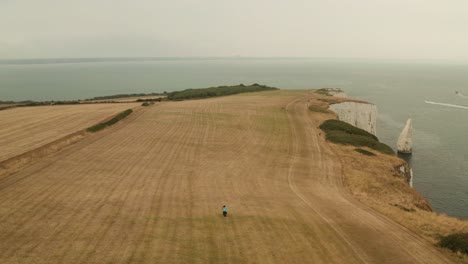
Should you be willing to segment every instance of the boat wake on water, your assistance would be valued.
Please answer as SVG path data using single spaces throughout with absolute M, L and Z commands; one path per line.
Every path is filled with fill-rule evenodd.
M 439 105 L 449 107 L 455 108 L 468 109 L 468 106 L 457 105 L 453 104 L 441 103 L 429 101 L 426 100 L 425 103 L 430 104 Z
M 455 94 L 463 98 L 468 98 L 468 96 L 467 96 L 462 93 L 458 91 L 455 91 Z

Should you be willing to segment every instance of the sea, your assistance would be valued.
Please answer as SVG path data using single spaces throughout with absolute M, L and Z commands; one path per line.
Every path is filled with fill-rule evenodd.
M 407 119 L 412 117 L 414 130 L 414 153 L 408 159 L 413 169 L 413 187 L 425 196 L 437 212 L 468 220 L 468 63 L 457 63 L 425 61 L 369 60 L 347 59 L 294 58 L 235 58 L 127 58 L 0 60 L 0 101 L 45 100 L 61 100 L 84 99 L 104 95 L 160 92 L 225 85 L 258 83 L 285 89 L 341 88 L 350 96 L 377 104 L 378 111 L 377 135 L 381 141 L 395 148 L 397 139 Z

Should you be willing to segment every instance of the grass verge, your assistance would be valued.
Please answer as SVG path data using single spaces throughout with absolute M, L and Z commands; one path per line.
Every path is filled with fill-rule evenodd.
M 395 154 L 392 148 L 380 142 L 376 136 L 366 131 L 339 120 L 331 119 L 321 124 L 320 127 L 326 134 L 326 139 L 334 143 L 359 147 L 365 146 L 378 151 L 382 153 L 387 154 L 393 155 Z
M 451 250 L 456 253 L 460 252 L 461 253 L 468 254 L 468 233 L 453 233 L 455 234 L 448 235 L 442 238 L 439 243 L 439 246 L 450 249 Z
M 109 126 L 111 126 L 123 119 L 132 113 L 133 111 L 132 109 L 128 109 L 120 113 L 113 118 L 106 122 L 100 123 L 91 127 L 87 128 L 88 133 L 89 132 L 93 132 L 93 133 L 101 130 Z

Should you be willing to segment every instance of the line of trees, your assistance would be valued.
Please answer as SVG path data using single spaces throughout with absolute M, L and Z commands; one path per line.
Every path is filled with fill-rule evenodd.
M 90 99 L 85 99 L 85 101 L 98 100 L 103 100 L 114 99 L 131 97 L 135 97 L 154 96 L 158 96 L 166 94 L 164 93 L 135 93 L 133 94 L 119 94 L 115 95 L 103 96 L 94 97 Z
M 158 98 L 142 99 L 137 99 L 136 102 L 157 102 L 155 101 L 161 102 L 162 100 L 162 98 L 160 97 Z

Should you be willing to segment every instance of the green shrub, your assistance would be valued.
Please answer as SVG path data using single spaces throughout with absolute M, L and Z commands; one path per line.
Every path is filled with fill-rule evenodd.
M 326 134 L 326 139 L 331 142 L 339 144 L 356 146 L 357 147 L 361 147 L 365 146 L 378 151 L 385 154 L 395 154 L 392 148 L 378 141 L 378 138 L 374 135 L 366 131 L 339 120 L 332 119 L 326 121 L 319 126 Z
M 340 131 L 344 132 L 348 134 L 357 135 L 361 135 L 367 137 L 373 138 L 374 140 L 378 141 L 378 138 L 374 135 L 362 129 L 358 128 L 340 120 L 331 119 L 326 121 L 320 125 L 320 128 L 326 132 L 329 131 Z
M 468 233 L 456 233 L 444 237 L 440 240 L 439 245 L 442 247 L 447 248 L 455 252 L 460 252 L 466 254 L 468 254 Z
M 146 102 L 145 101 L 142 105 L 142 106 L 146 106 L 145 107 L 150 105 L 150 103 Z
M 307 108 L 311 111 L 314 112 L 326 113 L 328 113 L 330 112 L 326 109 L 318 106 L 311 105 Z
M 87 131 L 89 132 L 93 132 L 93 133 L 103 129 L 109 126 L 111 126 L 123 119 L 132 113 L 134 111 L 131 109 L 127 109 L 108 121 L 103 123 L 98 124 L 88 128 Z
M 355 151 L 367 156 L 375 156 L 375 154 L 374 153 L 360 148 L 353 149 L 355 150 Z

